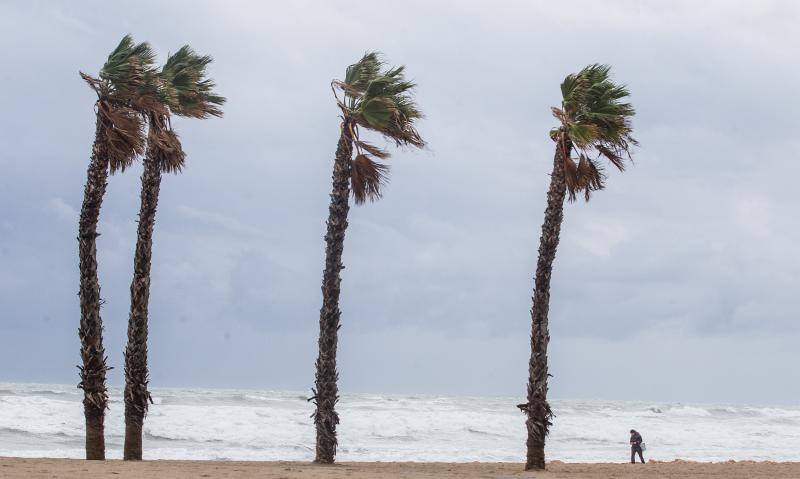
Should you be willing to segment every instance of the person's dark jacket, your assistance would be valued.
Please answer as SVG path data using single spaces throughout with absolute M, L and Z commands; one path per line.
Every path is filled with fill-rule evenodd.
M 640 447 L 643 440 L 642 436 L 637 432 L 635 432 L 631 434 L 631 443 L 632 447 Z

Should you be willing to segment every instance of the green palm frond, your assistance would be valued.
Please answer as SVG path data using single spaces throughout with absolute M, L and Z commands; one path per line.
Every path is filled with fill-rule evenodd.
M 366 90 L 372 80 L 379 76 L 383 63 L 378 52 L 367 52 L 358 62 L 347 67 L 344 83 L 356 91 L 362 92 Z
M 190 46 L 185 45 L 176 52 L 168 56 L 167 60 L 158 73 L 156 78 L 157 92 L 147 97 L 155 99 L 154 108 L 144 110 L 149 114 L 150 132 L 148 136 L 148 154 L 154 157 L 162 171 L 166 173 L 179 173 L 184 165 L 186 155 L 178 136 L 172 128 L 170 120 L 170 114 L 188 117 L 204 119 L 212 116 L 221 117 L 223 113 L 220 107 L 226 100 L 214 92 L 215 83 L 207 77 L 207 66 L 213 61 L 210 56 L 197 54 Z
M 206 67 L 213 61 L 212 57 L 195 53 L 190 46 L 185 45 L 175 53 L 169 56 L 161 71 L 163 97 L 165 102 L 173 113 L 177 115 L 203 119 L 212 116 L 221 117 L 223 113 L 220 107 L 224 104 L 225 98 L 214 93 L 215 83 L 207 77 Z
M 631 95 L 626 86 L 613 83 L 609 78 L 610 66 L 595 64 L 586 67 L 578 73 L 567 76 L 561 86 L 562 96 L 562 108 L 554 108 L 554 114 L 565 129 L 575 132 L 575 136 L 569 137 L 578 149 L 593 149 L 598 144 L 617 144 L 627 151 L 629 146 L 637 143 L 632 137 L 631 119 L 636 113 L 631 104 L 621 100 Z
M 360 126 L 380 133 L 387 139 L 394 142 L 399 146 L 407 145 L 422 148 L 425 144 L 415 127 L 415 121 L 424 117 L 416 105 L 412 95 L 415 84 L 405 79 L 403 66 L 386 69 L 378 53 L 369 51 L 356 63 L 347 68 L 344 81 L 334 81 L 333 85 L 341 91 L 344 98 L 338 102 L 346 116 L 351 118 Z
M 550 131 L 551 138 L 557 141 L 562 140 L 578 151 L 578 158 L 564 158 L 568 192 L 571 200 L 575 199 L 578 192 L 583 192 L 588 201 L 591 192 L 603 188 L 604 174 L 596 159 L 605 158 L 617 169 L 624 170 L 626 157 L 630 161 L 632 147 L 638 144 L 632 135 L 632 125 L 631 120 L 635 113 L 633 106 L 624 101 L 631 94 L 626 86 L 614 83 L 610 78 L 610 65 L 592 64 L 575 74 L 568 75 L 561 85 L 562 101 L 561 108 L 552 108 L 553 116 L 560 122 L 560 127 Z
M 101 69 L 99 75 L 100 79 L 106 82 L 120 95 L 128 95 L 135 96 L 139 94 L 139 90 L 148 86 L 153 80 L 155 76 L 155 53 L 147 42 L 135 43 L 131 35 L 125 35 L 119 44 L 112 52 Z

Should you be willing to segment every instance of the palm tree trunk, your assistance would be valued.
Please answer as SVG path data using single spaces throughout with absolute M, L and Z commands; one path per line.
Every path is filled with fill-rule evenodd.
M 98 114 L 96 128 L 96 134 L 90 163 L 88 169 L 83 202 L 79 222 L 79 259 L 80 281 L 79 295 L 81 311 L 79 334 L 81 345 L 80 387 L 85 392 L 83 401 L 86 429 L 85 443 L 86 459 L 105 460 L 104 425 L 104 416 L 108 400 L 106 384 L 106 371 L 108 370 L 103 342 L 103 329 L 100 311 L 101 307 L 100 287 L 97 270 L 96 244 L 98 220 L 107 183 L 109 161 L 103 146 L 105 142 L 105 122 Z
M 335 409 L 338 398 L 336 360 L 340 314 L 339 304 L 340 288 L 340 272 L 344 267 L 341 261 L 349 208 L 351 158 L 353 143 L 350 120 L 345 118 L 338 144 L 332 178 L 332 191 L 330 195 L 329 216 L 327 221 L 326 246 L 326 262 L 322 281 L 323 304 L 320 311 L 320 331 L 318 343 L 319 350 L 316 365 L 315 387 L 313 399 L 316 406 L 314 417 L 316 429 L 316 452 L 315 463 L 333 464 L 337 446 L 336 429 L 339 419 Z
M 545 441 L 553 415 L 547 399 L 548 385 L 548 364 L 547 351 L 549 340 L 549 322 L 548 318 L 552 267 L 556 254 L 563 215 L 563 205 L 566 193 L 564 165 L 564 157 L 570 155 L 571 145 L 567 139 L 559 136 L 553 167 L 540 243 L 533 295 L 531 341 L 531 355 L 529 363 L 529 376 L 527 388 L 527 403 L 518 406 L 527 414 L 527 450 L 526 469 L 545 469 Z
M 128 327 L 128 342 L 125 352 L 125 437 L 123 459 L 128 460 L 142 460 L 142 425 L 151 399 L 148 389 L 147 345 L 148 329 L 148 313 L 153 232 L 160 188 L 161 170 L 153 151 L 149 148 L 144 161 L 144 169 L 142 177 L 141 201 L 134 264 L 134 275 L 131 287 L 131 306 Z

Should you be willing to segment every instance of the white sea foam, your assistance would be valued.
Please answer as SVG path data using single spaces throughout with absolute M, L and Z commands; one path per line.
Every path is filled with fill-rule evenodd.
M 556 416 L 548 445 L 548 458 L 567 461 L 618 462 L 628 459 L 627 431 L 632 427 L 642 432 L 648 445 L 647 455 L 658 460 L 685 459 L 705 461 L 738 460 L 800 460 L 800 408 L 656 403 L 644 402 L 554 400 L 553 405 Z M 493 398 L 344 394 L 340 400 L 339 459 L 359 461 L 520 461 L 524 456 L 524 418 L 515 407 L 520 398 Z M 148 459 L 312 460 L 314 444 L 313 407 L 300 392 L 186 389 L 153 389 L 154 403 L 145 423 L 144 451 Z M 0 456 L 83 457 L 82 391 L 70 386 L 0 383 Z M 120 390 L 112 388 L 106 426 L 107 456 L 120 459 L 124 431 Z

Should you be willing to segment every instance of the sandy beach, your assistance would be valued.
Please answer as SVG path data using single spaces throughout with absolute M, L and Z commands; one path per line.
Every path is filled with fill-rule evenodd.
M 748 461 L 717 463 L 701 463 L 681 461 L 642 464 L 587 464 L 551 462 L 546 472 L 523 472 L 521 463 L 425 463 L 373 462 L 343 463 L 332 466 L 323 466 L 302 462 L 268 462 L 160 461 L 128 462 L 114 460 L 99 462 L 69 459 L 44 459 L 0 458 L 0 477 L 9 479 L 96 478 L 116 477 L 121 479 L 237 478 L 286 479 L 346 479 L 402 478 L 413 479 L 452 478 L 483 478 L 500 479 L 520 477 L 525 478 L 575 478 L 586 479 L 627 478 L 691 478 L 695 477 L 735 479 L 768 478 L 800 478 L 800 462 L 756 462 Z

